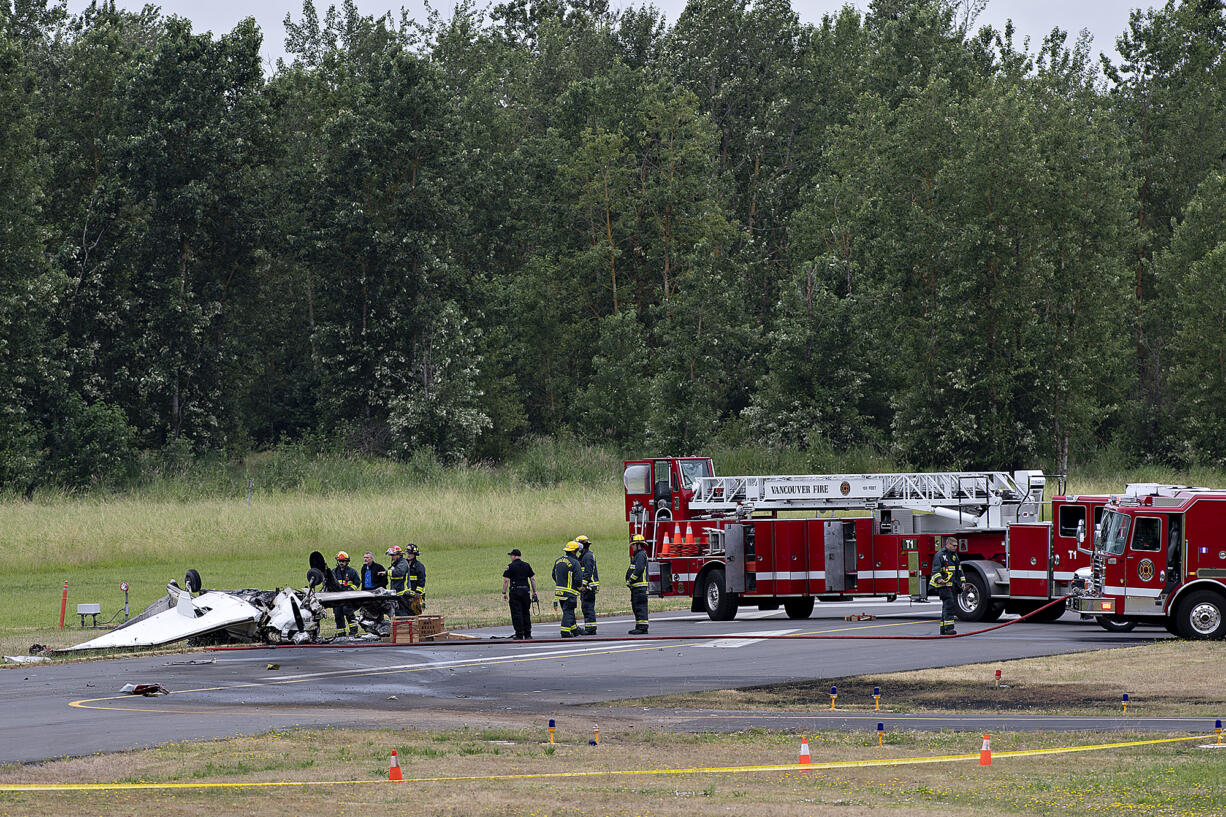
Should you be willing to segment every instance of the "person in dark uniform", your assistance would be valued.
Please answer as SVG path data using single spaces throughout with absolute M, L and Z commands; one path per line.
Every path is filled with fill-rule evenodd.
M 582 571 L 581 578 L 580 601 L 584 621 L 583 634 L 588 635 L 595 635 L 597 631 L 596 606 L 596 597 L 599 587 L 598 571 L 595 558 L 592 552 L 592 542 L 585 536 L 580 536 L 573 540 L 580 545 L 581 549 L 579 559 Z
M 647 634 L 649 625 L 648 610 L 648 592 L 646 544 L 643 535 L 637 534 L 632 537 L 633 556 L 626 572 L 626 584 L 630 589 L 632 611 L 635 617 L 635 627 L 627 632 L 629 634 Z
M 555 603 L 561 607 L 560 633 L 562 638 L 575 638 L 578 630 L 576 622 L 575 610 L 577 605 L 582 568 L 574 554 L 580 546 L 573 540 L 564 545 L 564 554 L 556 559 L 552 571 L 552 577 L 555 584 Z
M 942 615 L 939 635 L 956 635 L 955 625 L 956 601 L 963 588 L 964 579 L 957 551 L 958 545 L 955 537 L 947 537 L 944 541 L 944 546 L 934 556 L 929 587 L 936 590 L 942 602 Z
M 409 615 L 416 616 L 421 615 L 424 610 L 424 601 L 426 577 L 426 572 L 424 566 L 418 558 L 420 552 L 418 547 L 410 542 L 404 549 L 405 557 L 408 563 L 408 575 L 409 579 L 408 596 Z
M 391 557 L 391 565 L 388 571 L 388 588 L 396 597 L 396 609 L 394 615 L 403 616 L 413 615 L 410 611 L 409 578 L 409 562 L 404 558 L 403 549 L 398 545 L 393 545 L 387 549 L 386 554 Z
M 385 588 L 387 584 L 387 578 L 386 569 L 380 564 L 374 561 L 372 552 L 366 552 L 363 557 L 363 564 L 359 572 L 360 576 L 359 588 L 365 590 L 373 590 L 377 588 Z
M 537 601 L 537 594 L 533 569 L 530 564 L 521 559 L 521 550 L 514 549 L 508 553 L 512 560 L 503 574 L 503 600 L 509 602 L 511 617 L 514 630 L 514 638 L 520 640 L 528 640 L 532 638 L 531 631 L 532 624 L 531 611 L 531 603 Z
M 336 555 L 337 565 L 332 569 L 332 574 L 340 591 L 358 590 L 359 575 L 349 564 L 350 558 L 346 551 L 339 551 Z M 354 637 L 360 633 L 355 617 L 355 606 L 347 604 L 339 604 L 334 607 L 334 618 L 337 636 L 348 634 Z

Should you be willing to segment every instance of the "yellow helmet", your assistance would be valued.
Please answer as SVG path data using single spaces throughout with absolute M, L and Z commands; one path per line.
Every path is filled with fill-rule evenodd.
M 580 548 L 580 546 L 577 542 L 573 540 L 569 542 L 564 546 L 564 552 L 572 552 Z
M 338 551 L 335 558 L 339 562 L 346 562 L 350 561 L 349 555 L 344 551 Z
M 644 536 L 640 534 L 636 534 L 632 536 L 631 542 L 644 542 L 646 541 Z
M 582 545 L 586 546 L 590 544 L 590 540 L 586 535 L 581 535 L 576 537 L 574 541 Z

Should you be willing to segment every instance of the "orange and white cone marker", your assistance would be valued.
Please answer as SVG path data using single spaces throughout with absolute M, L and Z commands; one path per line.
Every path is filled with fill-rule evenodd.
M 807 737 L 802 737 L 802 742 L 799 755 L 798 762 L 799 765 L 811 765 L 811 760 L 809 746 L 807 741 Z
M 984 734 L 980 753 L 979 766 L 991 766 L 992 762 L 990 740 L 990 734 Z
M 390 762 L 389 771 L 389 781 L 403 781 L 402 773 L 398 758 L 398 752 L 393 748 Z

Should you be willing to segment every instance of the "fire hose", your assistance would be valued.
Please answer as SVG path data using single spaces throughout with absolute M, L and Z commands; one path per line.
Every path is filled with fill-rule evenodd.
M 948 635 L 929 634 L 923 635 L 874 635 L 806 633 L 802 634 L 753 634 L 739 633 L 682 635 L 596 636 L 583 636 L 581 642 L 625 642 L 704 641 L 751 638 L 755 640 L 893 640 L 927 641 L 964 638 L 994 631 L 1025 621 L 1058 604 L 1064 604 L 1069 597 L 1065 595 L 1053 600 L 1015 619 L 976 630 Z M 470 639 L 418 642 L 418 646 L 472 646 L 486 644 L 519 646 L 558 643 L 575 644 L 576 639 L 536 638 L 525 641 L 514 641 L 506 639 Z M 377 642 L 346 644 L 264 644 L 232 645 L 209 647 L 209 651 L 234 651 L 290 647 L 323 648 L 383 647 L 403 647 L 408 645 Z

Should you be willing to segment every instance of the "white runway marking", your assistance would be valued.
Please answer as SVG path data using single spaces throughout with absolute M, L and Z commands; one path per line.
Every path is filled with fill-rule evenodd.
M 761 642 L 762 638 L 754 638 L 750 636 L 770 636 L 791 634 L 798 630 L 794 629 L 759 631 L 740 633 L 732 633 L 728 635 L 748 636 L 744 638 L 722 639 L 697 645 L 696 646 L 702 648 L 738 648 Z

